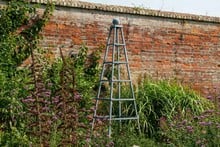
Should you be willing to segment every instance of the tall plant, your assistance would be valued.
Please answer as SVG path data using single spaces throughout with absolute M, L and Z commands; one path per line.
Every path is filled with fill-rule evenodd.
M 7 6 L 0 10 L 0 75 L 0 116 L 1 114 L 0 122 L 1 132 L 0 141 L 0 145 L 6 145 L 12 146 L 20 144 L 27 144 L 28 138 L 25 134 L 25 120 L 23 119 L 24 113 L 24 107 L 22 103 L 21 104 L 21 99 L 27 95 L 30 88 L 26 86 L 26 83 L 30 82 L 30 73 L 25 68 L 21 69 L 19 67 L 23 62 L 31 53 L 36 47 L 39 37 L 39 33 L 42 29 L 46 22 L 48 20 L 52 10 L 52 5 L 48 5 L 42 16 L 38 16 L 35 6 L 31 5 L 27 2 L 20 0 L 12 0 L 6 2 Z
M 199 114 L 205 110 L 213 107 L 213 104 L 206 99 L 202 97 L 194 91 L 186 87 L 173 81 L 161 80 L 154 80 L 145 77 L 145 78 L 140 80 L 136 89 L 136 98 L 139 116 L 140 122 L 141 132 L 148 137 L 154 137 L 158 139 L 162 134 L 163 130 L 167 128 L 167 123 L 173 120 L 175 116 L 180 115 L 185 115 L 189 113 L 189 112 L 195 115 Z M 131 110 L 128 111 L 131 106 L 127 104 L 127 109 L 125 109 L 126 114 L 131 114 L 135 112 Z M 124 95 L 128 95 L 125 89 L 122 93 Z
M 161 80 L 162 81 L 154 81 L 149 79 L 145 79 L 139 84 L 137 96 L 137 100 L 139 111 L 141 127 L 142 131 L 146 134 L 151 137 L 158 135 L 158 132 L 164 129 L 166 129 L 167 125 L 167 121 L 171 121 L 176 115 L 184 115 L 190 112 L 195 115 L 198 115 L 205 110 L 214 106 L 206 99 L 202 97 L 194 91 L 188 88 L 174 82 Z
M 97 50 L 88 56 L 88 48 L 84 45 L 82 45 L 79 50 L 78 54 L 75 58 L 63 56 L 62 50 L 60 47 L 60 57 L 56 59 L 51 63 L 49 63 L 47 57 L 46 59 L 43 52 L 34 52 L 32 59 L 37 59 L 36 62 L 32 61 L 34 63 L 33 67 L 37 67 L 33 71 L 35 88 L 31 92 L 23 101 L 28 109 L 27 113 L 26 113 L 29 126 L 28 134 L 33 138 L 33 142 L 37 145 L 39 144 L 49 146 L 54 146 L 83 145 L 87 144 L 86 139 L 89 137 L 90 129 L 89 123 L 92 116 L 92 112 L 91 107 L 94 90 L 93 89 L 96 85 L 97 81 L 95 76 L 99 71 L 98 59 L 100 58 L 100 54 Z M 87 72 L 92 71 L 94 72 Z

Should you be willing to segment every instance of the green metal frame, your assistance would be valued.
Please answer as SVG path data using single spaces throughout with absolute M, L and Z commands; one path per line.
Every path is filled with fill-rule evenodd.
M 106 49 L 103 62 L 102 69 L 100 76 L 100 81 L 97 96 L 95 99 L 96 100 L 92 125 L 92 130 L 94 129 L 95 123 L 97 119 L 104 119 L 109 121 L 108 130 L 108 135 L 110 138 L 112 131 L 111 133 L 112 121 L 115 120 L 119 120 L 121 127 L 121 121 L 124 120 L 137 120 L 138 125 L 138 129 L 140 130 L 139 117 L 138 115 L 133 86 L 131 79 L 129 63 L 128 62 L 128 58 L 126 46 L 124 36 L 123 30 L 123 26 L 119 24 L 119 21 L 114 19 L 113 21 L 113 25 L 111 25 L 107 41 Z M 122 116 L 122 107 L 121 102 L 124 101 L 132 101 L 134 106 L 133 108 L 135 111 L 135 115 L 134 117 L 130 117 Z M 109 101 L 109 115 L 105 116 L 98 116 L 97 113 L 98 106 L 99 102 L 97 101 Z M 129 83 L 132 96 L 131 98 L 121 98 L 121 91 L 122 83 L 125 82 Z M 110 97 L 104 98 L 100 97 L 101 89 L 103 83 L 104 83 L 107 82 L 110 86 Z M 104 77 L 105 70 L 107 65 L 111 65 L 111 75 L 110 79 L 106 80 Z M 126 66 L 126 70 L 128 79 L 121 79 L 121 64 L 123 64 Z M 113 102 L 117 102 L 118 100 L 118 116 L 116 116 L 112 115 L 112 112 Z M 117 93 L 118 93 L 117 97 L 113 97 L 114 84 L 117 84 Z M 120 56 L 124 56 L 124 61 L 120 61 Z M 111 58 L 111 61 L 106 60 L 110 54 Z M 116 78 L 113 74 L 117 74 Z

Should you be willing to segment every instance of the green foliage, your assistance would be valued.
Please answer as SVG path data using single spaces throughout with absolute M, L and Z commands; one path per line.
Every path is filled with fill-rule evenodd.
M 112 127 L 112 134 L 110 138 L 107 136 L 105 131 L 104 130 L 99 132 L 96 136 L 92 138 L 91 143 L 92 146 L 103 146 L 103 147 L 107 146 L 114 147 L 112 146 L 128 147 L 133 146 L 146 147 L 152 147 L 161 146 L 162 144 L 163 143 L 155 142 L 155 140 L 151 138 L 147 138 L 144 134 L 138 134 L 138 133 L 134 131 L 134 127 L 133 125 L 123 124 L 123 127 L 120 127 L 118 123 L 119 122 L 113 122 Z
M 52 130 L 51 132 L 49 141 L 51 141 L 49 143 L 50 147 L 55 147 L 59 145 L 62 138 L 62 132 L 60 132 L 58 128 L 59 126 L 62 122 L 63 121 L 58 120 L 57 121 L 53 123 Z
M 8 6 L 4 9 L 0 11 L 1 13 L 0 21 L 1 19 L 0 28 L 0 33 L 2 38 L 0 39 L 3 39 L 12 33 L 16 32 L 18 28 L 22 26 L 23 25 L 27 24 L 31 16 L 26 14 L 34 14 L 35 8 L 33 7 L 29 7 L 27 2 L 21 1 L 11 0 L 13 1 L 8 1 Z
M 88 54 L 88 47 L 87 47 L 83 44 L 80 48 L 77 56 L 74 60 L 75 71 L 76 81 L 77 79 L 76 86 L 77 90 L 82 94 L 84 98 L 91 98 L 91 96 L 90 92 L 93 92 L 91 93 L 95 94 L 93 90 L 97 85 L 98 79 L 99 78 L 98 75 L 100 71 L 99 63 L 100 57 L 100 55 L 102 47 L 100 47 L 93 52 L 89 55 Z
M 141 128 L 142 133 L 143 133 L 150 137 L 158 137 L 158 132 L 162 129 L 166 129 L 166 121 L 170 120 L 176 115 L 181 115 L 187 113 L 189 110 L 193 114 L 197 115 L 212 106 L 209 101 L 204 98 L 200 96 L 195 92 L 179 84 L 166 81 L 156 81 L 145 79 L 138 85 L 137 96 L 137 102 L 140 120 Z
M 129 146 L 133 146 L 135 145 L 141 147 L 155 147 L 160 145 L 153 140 L 154 139 L 146 138 L 147 137 L 143 134 L 139 134 L 133 131 L 132 126 L 128 125 L 126 127 L 126 125 L 120 130 L 116 131 L 115 135 L 114 133 L 113 135 L 113 139 L 112 141 L 114 142 L 114 146 L 122 146 L 126 147 Z
M 0 131 L 0 145 L 3 146 L 28 146 L 29 142 L 28 136 L 26 135 L 24 131 L 21 131 L 20 127 L 19 129 L 15 127 L 11 127 L 10 129 L 12 130 L 9 132 L 3 132 L 3 133 L 2 135 Z
M 20 1 L 13 0 L 8 2 L 8 6 L 4 9 L 1 10 L 0 25 L 0 51 L 1 49 L 0 56 L 0 68 L 4 71 L 9 74 L 13 71 L 15 71 L 17 67 L 18 66 L 30 55 L 31 51 L 31 50 L 35 48 L 37 43 L 37 39 L 39 39 L 39 33 L 42 29 L 49 17 L 53 8 L 53 6 L 52 5 L 48 5 L 45 10 L 43 15 L 41 16 L 37 15 L 36 8 L 35 6 L 30 6 L 30 4 L 24 1 L 20 0 Z
M 61 80 L 60 72 L 63 70 L 63 66 L 73 73 L 67 76 L 73 76 L 72 79 L 74 83 L 73 85 L 72 85 L 75 91 L 79 92 L 82 97 L 83 97 L 85 101 L 91 102 L 91 98 L 96 94 L 96 90 L 95 92 L 94 89 L 97 85 L 98 79 L 98 75 L 100 71 L 99 63 L 100 57 L 100 51 L 102 47 L 99 48 L 94 51 L 90 54 L 88 54 L 88 47 L 87 47 L 83 44 L 82 44 L 76 57 L 70 57 L 57 58 L 55 62 L 45 70 L 43 71 L 44 73 L 44 80 L 48 83 L 52 83 L 52 91 L 55 91 L 59 89 L 59 83 Z
M 12 146 L 23 145 L 27 144 L 29 138 L 25 134 L 26 129 L 24 117 L 24 112 L 25 112 L 23 103 L 21 102 L 22 98 L 27 96 L 30 89 L 26 84 L 31 81 L 30 75 L 30 71 L 19 67 L 26 58 L 31 55 L 31 50 L 35 49 L 37 42 L 38 37 L 39 39 L 39 33 L 44 25 L 48 19 L 51 13 L 52 5 L 48 6 L 44 12 L 43 16 L 38 16 L 36 11 L 36 7 L 24 1 L 20 0 L 12 0 L 7 2 L 7 6 L 0 10 L 0 72 L 0 127 L 1 125 L 0 145 L 3 146 L 7 145 Z

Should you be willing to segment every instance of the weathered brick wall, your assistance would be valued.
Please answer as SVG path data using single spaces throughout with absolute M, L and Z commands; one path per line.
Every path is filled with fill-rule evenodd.
M 56 1 L 57 5 L 52 17 L 42 33 L 44 37 L 42 44 L 43 47 L 51 49 L 56 53 L 61 46 L 65 49 L 66 54 L 84 42 L 89 48 L 94 49 L 103 44 L 105 44 L 111 23 L 113 18 L 119 18 L 124 28 L 125 37 L 127 45 L 129 60 L 132 76 L 135 82 L 136 77 L 144 73 L 155 78 L 176 79 L 190 86 L 194 89 L 198 90 L 205 96 L 217 94 L 220 94 L 220 18 L 194 15 L 173 13 L 139 9 L 113 6 L 108 6 L 97 4 L 93 4 L 81 2 Z

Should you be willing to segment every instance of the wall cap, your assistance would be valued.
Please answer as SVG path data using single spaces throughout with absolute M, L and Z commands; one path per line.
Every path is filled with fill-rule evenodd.
M 195 21 L 199 21 L 216 23 L 220 23 L 220 17 L 216 17 L 200 15 L 190 14 L 184 13 L 180 13 L 165 11 L 156 10 L 139 8 L 137 7 L 130 7 L 124 6 L 108 5 L 100 4 L 96 3 L 84 2 L 76 0 L 49 0 L 53 2 L 54 2 L 56 6 L 61 6 L 77 8 L 92 10 L 105 11 L 112 12 L 129 14 L 146 16 L 159 17 L 175 19 L 188 20 Z M 48 0 L 30 0 L 30 2 L 37 3 L 46 4 Z

